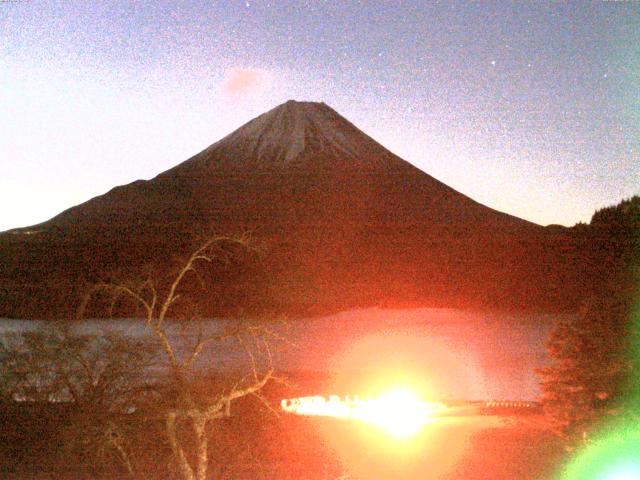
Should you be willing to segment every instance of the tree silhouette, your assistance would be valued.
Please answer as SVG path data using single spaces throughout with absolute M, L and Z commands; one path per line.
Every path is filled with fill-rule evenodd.
M 199 275 L 204 266 L 224 257 L 225 253 L 224 247 L 231 244 L 245 248 L 249 246 L 247 237 L 234 237 L 219 236 L 210 238 L 201 244 L 177 270 L 175 276 L 162 288 L 157 287 L 156 279 L 149 277 L 142 281 L 110 282 L 99 282 L 86 296 L 79 310 L 81 318 L 90 301 L 100 292 L 105 292 L 111 297 L 111 305 L 124 299 L 131 301 L 141 308 L 144 315 L 143 320 L 148 332 L 158 341 L 170 373 L 171 383 L 170 393 L 163 404 L 156 404 L 156 413 L 163 418 L 166 436 L 178 474 L 185 480 L 206 480 L 209 472 L 209 446 L 211 425 L 215 420 L 230 416 L 232 402 L 247 396 L 261 397 L 259 391 L 274 377 L 270 342 L 281 337 L 267 327 L 236 322 L 212 333 L 199 328 L 195 341 L 187 353 L 182 350 L 170 333 L 170 311 L 187 291 L 184 287 L 185 282 L 202 279 Z M 246 355 L 248 371 L 231 384 L 221 385 L 217 392 L 203 391 L 198 382 L 197 361 L 204 351 L 210 348 L 214 350 L 223 343 L 234 340 Z M 197 328 L 202 325 L 195 316 L 184 328 Z M 221 364 L 225 359 L 217 357 Z

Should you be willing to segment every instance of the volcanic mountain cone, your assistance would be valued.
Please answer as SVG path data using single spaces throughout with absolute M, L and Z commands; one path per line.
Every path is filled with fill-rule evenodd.
M 97 279 L 141 276 L 145 271 L 164 278 L 193 244 L 195 234 L 251 234 L 258 251 L 235 254 L 227 266 L 211 270 L 202 283 L 195 282 L 200 313 L 207 315 L 269 314 L 310 315 L 363 306 L 420 306 L 555 309 L 572 300 L 560 299 L 556 292 L 564 277 L 555 237 L 545 228 L 484 206 L 443 184 L 384 148 L 325 104 L 289 101 L 258 117 L 190 159 L 148 181 L 139 180 L 78 205 L 41 224 L 0 234 L 0 316 L 31 318 L 68 316 L 75 308 L 84 289 Z

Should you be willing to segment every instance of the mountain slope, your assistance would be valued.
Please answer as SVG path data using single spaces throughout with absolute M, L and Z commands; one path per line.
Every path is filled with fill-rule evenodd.
M 66 314 L 85 282 L 139 269 L 151 263 L 162 273 L 168 269 L 166 258 L 187 253 L 194 232 L 238 234 L 249 230 L 264 254 L 244 257 L 232 270 L 210 273 L 213 286 L 202 292 L 202 307 L 208 314 L 232 314 L 241 311 L 298 314 L 322 313 L 359 306 L 388 305 L 480 306 L 494 308 L 560 308 L 557 288 L 565 278 L 556 235 L 537 225 L 490 209 L 451 189 L 385 149 L 325 104 L 290 101 L 260 116 L 188 160 L 148 181 L 133 182 L 64 212 L 44 224 L 0 235 L 0 253 L 6 260 L 0 275 L 0 285 L 5 285 L 0 316 L 56 316 Z

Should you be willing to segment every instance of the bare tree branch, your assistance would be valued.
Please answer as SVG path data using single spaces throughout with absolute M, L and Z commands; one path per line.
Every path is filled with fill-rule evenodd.
M 198 271 L 198 266 L 215 260 L 229 262 L 229 257 L 221 245 L 227 243 L 249 248 L 248 234 L 239 237 L 219 236 L 211 237 L 194 250 L 177 272 L 163 294 L 158 291 L 151 276 L 135 287 L 125 284 L 99 282 L 83 300 L 78 311 L 79 319 L 83 315 L 93 294 L 103 290 L 111 294 L 113 304 L 121 294 L 131 299 L 144 308 L 145 322 L 153 336 L 158 340 L 171 369 L 177 387 L 175 404 L 168 406 L 164 415 L 166 435 L 178 470 L 184 480 L 206 480 L 209 465 L 207 425 L 212 421 L 230 415 L 230 406 L 233 401 L 249 395 L 255 396 L 268 406 L 265 398 L 257 394 L 273 376 L 272 356 L 268 341 L 280 337 L 277 333 L 268 329 L 252 326 L 233 325 L 218 333 L 206 335 L 199 329 L 196 342 L 188 356 L 181 360 L 164 324 L 172 308 L 181 297 L 180 289 L 190 273 L 201 283 L 203 279 Z M 249 359 L 251 380 L 242 379 L 227 392 L 211 399 L 198 397 L 191 383 L 195 362 L 207 346 L 230 339 L 236 338 Z M 193 441 L 180 442 L 180 422 L 190 424 L 193 435 Z M 269 369 L 266 373 L 260 375 L 257 354 L 266 357 Z M 188 445 L 189 453 L 184 450 Z

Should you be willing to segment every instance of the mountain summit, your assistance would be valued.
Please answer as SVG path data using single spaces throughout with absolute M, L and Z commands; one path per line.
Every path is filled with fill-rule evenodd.
M 549 266 L 559 264 L 553 236 L 548 229 L 486 207 L 448 187 L 387 150 L 325 104 L 289 101 L 258 117 L 186 161 L 148 181 L 135 181 L 70 209 L 40 225 L 0 235 L 0 284 L 6 293 L 0 297 L 0 316 L 35 317 L 64 315 L 73 310 L 85 282 L 148 269 L 149 263 L 160 274 L 170 268 L 166 259 L 187 254 L 196 233 L 239 234 L 250 230 L 264 253 L 222 273 L 215 273 L 202 296 L 202 310 L 212 315 L 232 315 L 240 310 L 257 314 L 267 311 L 298 315 L 322 313 L 362 306 L 397 305 L 548 309 L 557 307 L 561 274 Z
M 306 173 L 339 171 L 344 172 L 372 172 L 406 170 L 410 165 L 394 155 L 369 137 L 324 103 L 300 102 L 291 100 L 252 120 L 198 155 L 194 161 L 225 172 L 272 172 L 297 171 Z

